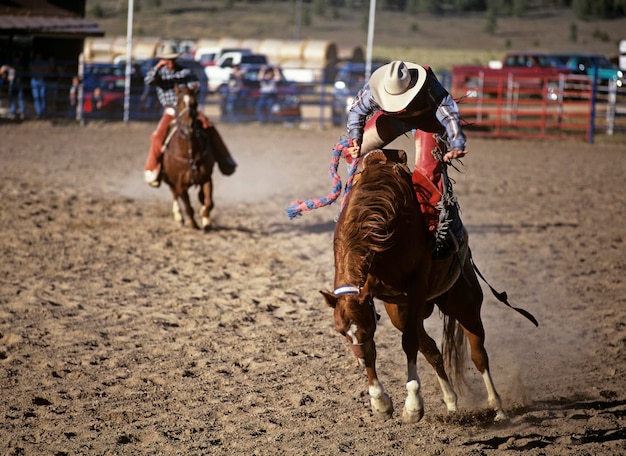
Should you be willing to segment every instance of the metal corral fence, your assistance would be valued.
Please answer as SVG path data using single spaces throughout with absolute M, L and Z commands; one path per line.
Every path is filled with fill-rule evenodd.
M 466 128 L 469 134 L 499 137 L 553 137 L 572 136 L 592 141 L 594 134 L 612 134 L 626 132 L 626 88 L 617 81 L 611 81 L 605 86 L 594 85 L 587 76 L 565 77 L 541 80 L 541 88 L 527 88 L 527 82 L 513 77 L 489 79 L 477 73 L 465 79 L 453 78 L 449 73 L 439 73 L 438 77 L 458 101 L 462 117 L 469 124 Z M 118 121 L 123 120 L 122 102 L 123 88 L 118 85 L 124 81 L 120 74 L 107 73 L 103 80 L 116 86 L 107 92 L 107 96 L 114 96 L 113 110 L 108 112 L 94 112 L 92 104 L 93 89 L 87 85 L 94 83 L 85 80 L 85 90 L 81 90 L 83 101 L 78 111 L 68 103 L 72 74 L 59 73 L 49 83 L 46 95 L 48 100 L 46 118 L 88 121 L 95 119 Z M 301 118 L 296 122 L 287 122 L 292 126 L 298 123 L 304 126 L 320 128 L 345 128 L 345 116 L 337 117 L 338 102 L 345 111 L 345 100 L 338 100 L 333 89 L 335 70 L 327 69 L 320 80 L 310 84 L 301 84 L 296 87 L 301 106 Z M 160 107 L 154 93 L 146 92 L 141 78 L 131 80 L 130 120 L 156 121 L 160 116 Z M 211 94 L 204 99 L 203 111 L 216 120 L 221 120 L 222 99 L 219 94 Z M 27 120 L 34 117 L 28 75 L 22 73 L 22 88 Z M 0 119 L 9 119 L 9 99 L 6 85 L 0 84 Z
M 451 93 L 459 102 L 459 107 L 463 120 L 468 123 L 467 131 L 475 135 L 497 137 L 520 138 L 524 137 L 547 138 L 570 136 L 592 141 L 595 133 L 604 132 L 609 135 L 618 130 L 626 130 L 626 90 L 615 80 L 609 81 L 608 85 L 600 86 L 585 75 L 561 75 L 557 77 L 520 77 L 510 73 L 488 76 L 480 72 L 455 73 L 451 82 Z

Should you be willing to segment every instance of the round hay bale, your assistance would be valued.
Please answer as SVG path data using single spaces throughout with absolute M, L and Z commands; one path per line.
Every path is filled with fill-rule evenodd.
M 258 48 L 258 53 L 265 54 L 270 62 L 280 62 L 280 48 L 283 42 L 282 40 L 272 39 L 265 39 L 267 40 L 262 40 Z
M 235 38 L 221 38 L 218 43 L 218 47 L 223 48 L 221 49 L 228 48 L 237 48 L 244 47 L 240 45 L 241 41 L 242 40 Z
M 240 41 L 240 47 L 249 49 L 254 53 L 259 53 L 258 49 L 260 45 L 261 41 L 262 40 L 256 39 L 244 39 Z
M 337 47 L 335 43 L 329 41 L 311 40 L 305 43 L 303 51 L 303 60 L 308 61 L 316 61 L 320 62 L 322 66 L 333 65 L 337 62 Z
M 303 57 L 303 50 L 305 42 L 301 40 L 297 41 L 283 41 L 279 49 L 279 58 L 281 62 L 289 60 L 301 60 Z
M 195 46 L 196 49 L 203 47 L 211 48 L 212 47 L 218 47 L 219 44 L 217 39 L 213 39 L 203 38 L 196 41 Z
M 132 55 L 133 59 L 141 60 L 154 58 L 156 54 L 156 50 L 160 40 L 157 38 L 141 38 L 133 41 L 133 46 Z

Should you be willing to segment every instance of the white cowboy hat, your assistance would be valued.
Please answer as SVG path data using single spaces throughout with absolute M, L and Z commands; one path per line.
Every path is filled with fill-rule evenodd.
M 419 92 L 426 82 L 427 74 L 426 69 L 419 65 L 410 62 L 396 61 L 390 63 L 382 66 L 373 73 L 370 78 L 369 83 L 372 94 L 375 100 L 384 111 L 391 112 L 397 112 L 406 108 Z
M 176 51 L 175 47 L 171 44 L 167 44 L 163 46 L 159 52 L 156 57 L 160 59 L 175 59 L 179 57 L 180 53 Z

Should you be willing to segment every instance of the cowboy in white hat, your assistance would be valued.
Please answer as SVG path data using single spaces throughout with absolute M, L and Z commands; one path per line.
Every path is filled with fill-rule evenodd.
M 144 79 L 145 84 L 155 86 L 159 100 L 164 109 L 162 116 L 155 130 L 151 136 L 151 144 L 145 166 L 144 179 L 150 185 L 156 187 L 160 186 L 160 159 L 162 152 L 162 147 L 169 126 L 176 117 L 175 109 L 177 98 L 175 87 L 179 85 L 193 86 L 198 83 L 198 79 L 191 70 L 178 64 L 177 60 L 180 54 L 170 45 L 165 45 L 157 56 L 159 60 L 153 68 L 148 71 Z M 197 117 L 201 122 L 210 142 L 221 172 L 225 175 L 233 174 L 237 165 L 233 159 L 213 124 L 206 117 L 200 110 Z
M 413 131 L 416 145 L 416 161 L 413 173 L 413 183 L 426 188 L 418 198 L 430 230 L 435 230 L 438 222 L 438 212 L 435 208 L 441 197 L 442 192 L 441 177 L 441 164 L 430 153 L 437 147 L 433 133 L 446 133 L 450 142 L 450 149 L 444 157 L 445 162 L 466 155 L 466 139 L 462 131 L 458 106 L 439 81 L 431 69 L 414 63 L 399 61 L 394 61 L 382 66 L 373 73 L 368 82 L 355 97 L 348 116 L 347 126 L 351 147 L 346 151 L 354 158 L 375 149 L 382 148 L 403 134 Z

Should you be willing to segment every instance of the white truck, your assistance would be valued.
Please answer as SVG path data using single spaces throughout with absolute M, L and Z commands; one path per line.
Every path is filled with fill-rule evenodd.
M 232 51 L 223 53 L 218 60 L 215 65 L 210 65 L 205 67 L 205 73 L 207 77 L 207 81 L 209 93 L 215 93 L 223 86 L 227 85 L 234 65 L 251 64 L 264 65 L 268 64 L 267 56 L 263 54 L 255 54 L 250 51 L 242 50 L 238 51 Z

